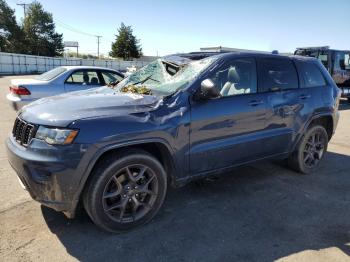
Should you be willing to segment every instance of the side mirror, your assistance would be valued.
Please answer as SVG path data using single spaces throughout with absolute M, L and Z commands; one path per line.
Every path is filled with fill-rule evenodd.
M 221 96 L 220 93 L 215 86 L 214 82 L 210 79 L 206 79 L 202 81 L 201 84 L 200 91 L 199 89 L 196 96 L 198 100 L 206 100 L 219 97 Z

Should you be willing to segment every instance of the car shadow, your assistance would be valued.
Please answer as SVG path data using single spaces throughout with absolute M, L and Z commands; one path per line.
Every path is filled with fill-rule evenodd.
M 349 256 L 350 250 L 346 244 L 350 242 L 350 191 L 350 156 L 328 152 L 318 172 L 311 175 L 302 175 L 289 170 L 279 163 L 265 162 L 240 168 L 230 174 L 217 179 L 205 180 L 200 183 L 192 183 L 179 189 L 170 189 L 166 200 L 160 212 L 152 222 L 127 233 L 111 234 L 98 229 L 86 215 L 72 220 L 66 219 L 63 215 L 43 206 L 42 212 L 49 229 L 55 234 L 65 247 L 68 253 L 80 261 L 110 260 L 129 261 L 238 261 L 270 261 L 307 250 L 317 250 L 332 247 L 336 247 Z

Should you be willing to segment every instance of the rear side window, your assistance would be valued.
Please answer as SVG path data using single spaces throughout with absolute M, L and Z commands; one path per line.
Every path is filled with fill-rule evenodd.
M 301 78 L 302 86 L 302 87 L 306 88 L 317 87 L 325 86 L 326 85 L 326 81 L 317 65 L 315 63 L 307 62 L 300 62 L 300 61 L 296 63 Z
M 288 59 L 270 58 L 264 58 L 258 60 L 258 67 L 259 91 L 264 92 L 284 90 L 298 88 L 298 78 L 296 70 L 294 65 L 292 61 Z

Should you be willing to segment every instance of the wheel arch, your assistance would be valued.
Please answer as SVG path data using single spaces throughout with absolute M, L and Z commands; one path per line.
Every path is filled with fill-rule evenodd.
M 334 130 L 334 121 L 333 117 L 331 113 L 323 113 L 325 114 L 320 114 L 314 115 L 309 119 L 298 134 L 294 144 L 293 145 L 291 152 L 293 152 L 305 133 L 310 127 L 318 124 L 324 127 L 325 127 L 326 131 L 327 131 L 328 139 L 329 140 L 332 138 Z
M 309 122 L 307 126 L 306 130 L 310 127 L 315 125 L 319 125 L 323 126 L 326 130 L 327 131 L 328 139 L 329 140 L 332 138 L 334 129 L 334 125 L 333 116 L 330 114 L 322 114 L 324 115 L 319 115 L 312 118 Z
M 77 207 L 81 206 L 81 202 L 84 189 L 89 182 L 92 176 L 91 175 L 93 171 L 103 159 L 111 155 L 119 152 L 133 149 L 133 150 L 137 149 L 146 151 L 157 159 L 163 166 L 167 175 L 168 183 L 174 186 L 176 185 L 175 176 L 174 174 L 177 167 L 173 156 L 173 152 L 170 146 L 164 141 L 157 139 L 152 140 L 133 141 L 132 143 L 128 143 L 112 145 L 107 146 L 98 151 L 88 167 L 81 180 L 80 185 L 75 196 L 74 201 L 72 208 L 68 213 L 70 217 L 74 217 Z
M 174 168 L 175 170 L 175 165 L 171 149 L 163 142 L 157 141 L 143 141 L 138 143 L 133 143 L 115 146 L 109 147 L 104 150 L 98 156 L 93 165 L 93 166 L 88 175 L 92 173 L 94 167 L 98 165 L 100 161 L 107 157 L 111 155 L 119 152 L 133 149 L 134 150 L 143 150 L 147 152 L 156 158 L 163 166 L 166 172 L 169 179 L 172 179 Z

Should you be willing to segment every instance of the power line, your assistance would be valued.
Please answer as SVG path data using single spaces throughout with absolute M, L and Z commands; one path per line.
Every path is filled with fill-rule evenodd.
M 26 9 L 28 5 L 29 7 L 30 3 L 16 3 L 16 5 L 21 6 L 23 7 L 24 13 L 24 19 L 26 16 Z
M 101 40 L 102 36 L 89 33 L 76 28 L 61 21 L 60 19 L 54 18 L 55 21 L 58 25 L 59 26 L 75 33 L 76 33 L 92 37 L 97 37 L 97 55 L 99 58 L 99 53 Z M 21 6 L 23 7 L 24 13 L 24 19 L 26 16 L 27 6 L 31 5 L 29 4 L 31 3 L 16 3 L 16 5 Z M 114 42 L 109 39 L 106 39 L 106 41 L 104 40 L 101 41 L 105 42 L 113 43 Z
M 56 23 L 60 26 L 64 28 L 73 32 L 88 36 L 95 37 L 96 35 L 88 33 L 73 27 L 61 21 L 56 18 L 55 19 Z
M 55 20 L 59 25 L 60 26 L 64 28 L 73 32 L 92 37 L 96 37 L 97 39 L 97 56 L 99 59 L 99 52 L 101 40 L 102 36 L 98 35 L 94 35 L 83 31 L 73 27 L 61 21 L 56 18 Z M 113 42 L 112 40 L 111 42 Z

